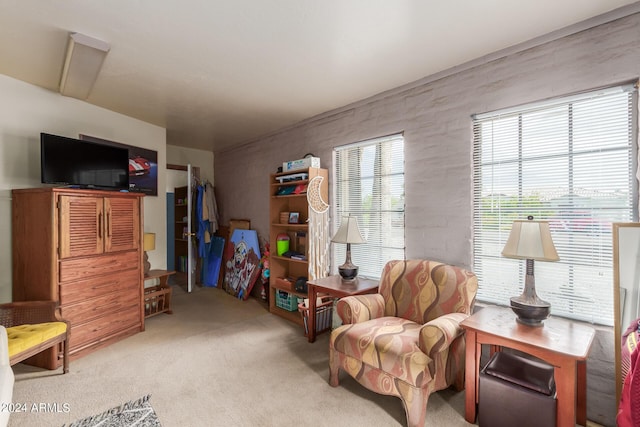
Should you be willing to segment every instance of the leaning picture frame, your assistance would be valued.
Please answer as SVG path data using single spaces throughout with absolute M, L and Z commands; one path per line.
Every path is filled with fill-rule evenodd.
M 290 212 L 289 215 L 289 224 L 298 224 L 299 222 L 299 212 Z

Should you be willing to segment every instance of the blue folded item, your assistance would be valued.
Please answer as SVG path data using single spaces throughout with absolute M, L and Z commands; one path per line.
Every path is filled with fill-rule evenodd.
M 278 188 L 276 195 L 288 195 L 293 193 L 296 187 L 294 186 L 282 186 Z

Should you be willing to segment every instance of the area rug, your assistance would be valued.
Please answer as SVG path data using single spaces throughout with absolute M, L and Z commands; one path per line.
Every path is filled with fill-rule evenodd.
M 148 395 L 134 401 L 127 402 L 117 407 L 112 408 L 100 414 L 85 418 L 72 423 L 61 427 L 127 427 L 131 426 L 150 427 L 162 427 L 149 401 L 151 396 Z

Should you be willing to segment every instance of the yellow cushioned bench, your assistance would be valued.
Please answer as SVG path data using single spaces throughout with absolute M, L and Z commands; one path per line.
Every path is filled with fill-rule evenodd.
M 27 302 L 17 302 L 5 304 L 0 304 L 0 324 L 6 328 L 8 339 L 8 347 L 10 362 L 12 366 L 22 361 L 58 344 L 63 344 L 63 372 L 67 374 L 69 361 L 68 353 L 69 323 L 58 317 L 56 301 L 29 301 Z

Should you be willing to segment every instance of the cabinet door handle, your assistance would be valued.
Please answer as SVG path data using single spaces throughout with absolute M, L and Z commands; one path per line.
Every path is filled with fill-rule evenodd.
M 102 222 L 102 213 L 99 213 L 98 216 L 98 237 L 101 238 L 102 238 L 102 227 L 103 229 Z
M 111 213 L 107 212 L 106 217 L 106 223 L 107 237 L 111 237 L 110 222 L 110 214 Z

